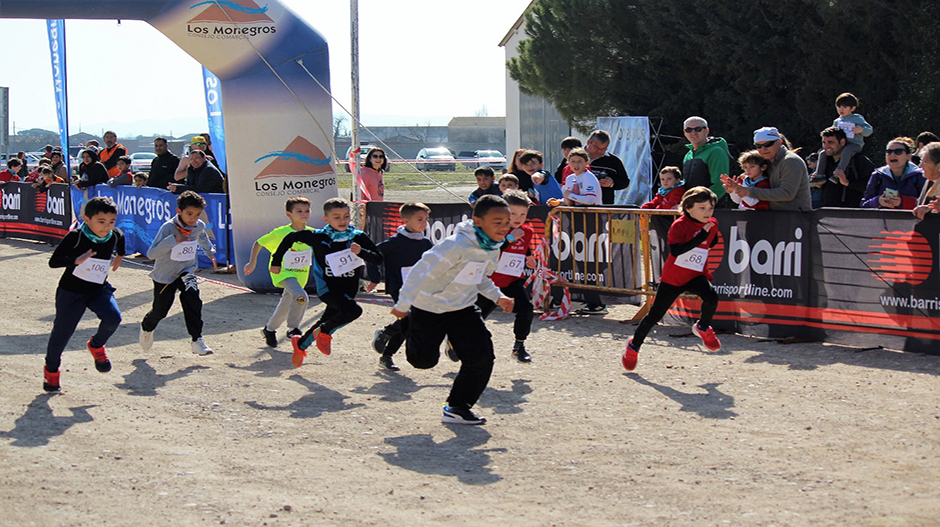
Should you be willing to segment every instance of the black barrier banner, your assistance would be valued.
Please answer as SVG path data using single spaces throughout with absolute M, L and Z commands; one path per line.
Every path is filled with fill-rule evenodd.
M 755 336 L 794 337 L 859 346 L 880 346 L 908 351 L 940 353 L 940 279 L 938 275 L 938 245 L 940 241 L 940 219 L 932 217 L 919 222 L 907 211 L 872 211 L 852 209 L 823 209 L 812 213 L 717 210 L 715 215 L 719 222 L 719 243 L 710 251 L 708 267 L 714 273 L 714 284 L 721 299 L 713 326 Z M 651 221 L 651 232 L 654 276 L 657 281 L 668 250 L 665 243 L 669 221 Z M 698 318 L 699 300 L 679 300 L 668 313 L 688 324 Z
M 69 186 L 65 184 L 51 184 L 46 191 L 40 192 L 33 188 L 30 183 L 16 182 L 9 182 L 0 187 L 0 235 L 52 243 L 57 243 L 68 233 L 72 220 L 72 214 L 69 193 Z

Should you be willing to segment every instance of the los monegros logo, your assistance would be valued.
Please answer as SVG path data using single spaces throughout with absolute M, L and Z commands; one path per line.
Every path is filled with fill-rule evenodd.
M 191 5 L 190 10 L 202 10 L 187 23 L 187 31 L 189 35 L 201 38 L 220 39 L 242 39 L 267 34 L 274 34 L 277 30 L 275 23 L 267 14 L 268 9 L 267 5 L 261 6 L 249 0 L 241 0 L 237 2 L 230 0 L 207 0 Z

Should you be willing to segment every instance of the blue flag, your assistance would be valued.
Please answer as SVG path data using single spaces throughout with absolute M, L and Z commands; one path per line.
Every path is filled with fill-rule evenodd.
M 222 110 L 221 93 L 221 81 L 207 69 L 203 66 L 204 83 L 206 98 L 208 123 L 213 147 L 212 149 L 218 167 L 223 173 L 227 173 L 227 167 L 225 149 L 225 142 L 224 123 Z
M 49 19 L 47 23 L 56 106 L 61 147 L 63 152 L 63 161 L 66 165 L 67 173 L 71 174 L 69 150 L 68 133 L 67 89 L 66 66 L 65 21 L 61 19 L 55 20 Z

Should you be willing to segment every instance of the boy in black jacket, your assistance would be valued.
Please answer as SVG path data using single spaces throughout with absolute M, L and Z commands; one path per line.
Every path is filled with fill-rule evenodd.
M 48 265 L 53 268 L 66 268 L 56 290 L 56 313 L 53 327 L 47 347 L 44 371 L 44 390 L 51 392 L 60 391 L 60 372 L 61 356 L 83 315 L 86 309 L 91 309 L 100 319 L 98 330 L 87 342 L 87 347 L 94 359 L 96 369 L 100 372 L 111 371 L 111 364 L 106 353 L 105 344 L 118 327 L 122 319 L 121 314 L 113 295 L 115 289 L 107 281 L 108 270 L 117 271 L 125 254 L 125 243 L 123 233 L 114 227 L 117 214 L 116 204 L 108 197 L 94 197 L 85 204 L 82 226 L 68 233 L 52 254 Z
M 372 241 L 361 231 L 349 227 L 351 216 L 349 203 L 340 198 L 331 198 L 323 204 L 324 215 L 323 219 L 328 224 L 322 229 L 299 231 L 287 235 L 272 256 L 270 272 L 279 275 L 284 254 L 297 242 L 309 245 L 313 251 L 314 260 L 310 268 L 310 276 L 314 278 L 318 297 L 326 305 L 326 309 L 316 324 L 301 336 L 293 336 L 291 340 L 293 348 L 292 362 L 295 367 L 300 367 L 306 355 L 306 350 L 315 340 L 318 351 L 329 356 L 331 351 L 332 332 L 362 316 L 362 308 L 354 301 L 359 285 L 359 268 L 366 262 L 375 265 L 382 265 L 382 256 Z
M 423 235 L 427 227 L 430 208 L 422 203 L 409 202 L 400 207 L 400 217 L 405 223 L 397 228 L 397 233 L 376 246 L 383 255 L 386 292 L 391 295 L 394 302 L 398 303 L 399 293 L 405 278 L 412 267 L 420 260 L 423 253 L 433 247 L 433 243 Z M 407 316 L 376 331 L 372 345 L 374 350 L 382 355 L 379 362 L 386 370 L 397 371 L 401 369 L 394 363 L 392 357 L 404 342 L 409 325 Z M 370 292 L 381 278 L 377 267 L 369 266 Z

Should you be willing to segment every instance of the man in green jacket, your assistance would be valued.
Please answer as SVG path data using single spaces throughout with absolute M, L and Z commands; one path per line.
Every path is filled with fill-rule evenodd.
M 727 143 L 723 138 L 709 136 L 710 130 L 707 122 L 703 117 L 693 116 L 685 120 L 683 126 L 684 135 L 691 142 L 687 146 L 688 150 L 683 161 L 683 176 L 686 188 L 692 188 L 696 186 L 703 186 L 709 188 L 719 198 L 718 207 L 722 208 L 734 206 L 726 204 L 731 200 L 723 199 L 727 193 L 721 183 L 720 176 L 730 174 L 730 155 Z

